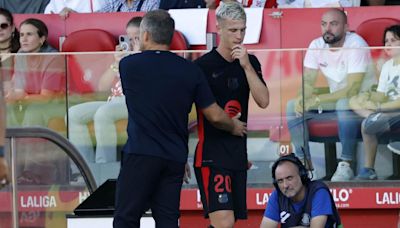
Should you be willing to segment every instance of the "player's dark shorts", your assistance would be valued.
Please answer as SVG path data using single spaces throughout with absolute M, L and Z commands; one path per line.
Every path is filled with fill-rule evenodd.
M 195 167 L 194 169 L 201 196 L 201 200 L 204 208 L 204 216 L 208 219 L 208 214 L 220 210 L 234 210 L 235 219 L 247 219 L 246 192 L 247 174 L 246 170 L 241 171 L 231 170 L 215 167 L 203 167 L 199 168 Z

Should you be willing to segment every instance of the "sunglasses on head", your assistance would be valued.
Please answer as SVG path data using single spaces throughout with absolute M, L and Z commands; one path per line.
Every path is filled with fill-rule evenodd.
M 0 26 L 1 29 L 7 29 L 10 25 L 7 23 L 1 23 Z

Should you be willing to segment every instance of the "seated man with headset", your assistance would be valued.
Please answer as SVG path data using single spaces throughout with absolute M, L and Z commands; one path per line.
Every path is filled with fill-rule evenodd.
M 282 228 L 289 227 L 342 227 L 339 215 L 328 187 L 321 180 L 311 181 L 308 175 L 308 172 L 300 160 L 292 154 L 280 157 L 272 166 L 272 176 L 274 183 L 275 189 L 269 199 L 260 228 L 276 228 L 280 222 Z

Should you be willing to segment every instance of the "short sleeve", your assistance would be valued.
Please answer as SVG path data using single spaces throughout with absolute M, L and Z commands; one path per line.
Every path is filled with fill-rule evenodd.
M 322 215 L 333 215 L 331 198 L 330 194 L 327 189 L 322 188 L 322 189 L 317 190 L 312 201 L 311 218 Z
M 264 213 L 264 217 L 266 217 L 277 222 L 280 222 L 280 219 L 279 212 L 280 214 L 278 200 L 278 195 L 277 191 L 273 191 L 273 192 L 269 198 L 266 209 Z
M 380 74 L 379 81 L 377 89 L 378 92 L 386 93 L 387 91 L 387 85 L 389 74 L 389 68 L 391 61 L 387 61 L 382 67 L 381 73 Z
M 310 43 L 310 44 L 307 51 L 306 52 L 304 60 L 304 67 L 310 68 L 313 69 L 318 69 L 318 53 L 321 51 L 317 50 L 314 50 L 318 48 L 316 44 L 316 40 L 315 40 Z
M 257 58 L 256 57 L 252 55 L 251 58 L 251 64 L 256 72 L 257 74 L 257 75 L 264 85 L 266 85 L 265 81 L 264 81 L 262 72 L 261 65 Z

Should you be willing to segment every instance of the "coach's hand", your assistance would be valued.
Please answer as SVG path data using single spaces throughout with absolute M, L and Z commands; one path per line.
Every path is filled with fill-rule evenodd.
M 234 122 L 234 127 L 232 131 L 231 130 L 231 134 L 238 136 L 245 136 L 243 135 L 247 134 L 247 125 L 246 123 L 239 120 L 241 113 L 239 113 L 234 117 L 232 118 L 233 124 Z
M 189 180 L 191 179 L 191 174 L 190 167 L 188 163 L 186 163 L 185 166 L 185 170 L 183 180 L 186 184 L 189 184 Z

